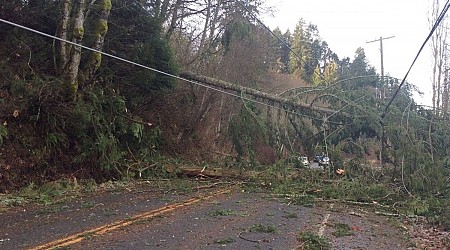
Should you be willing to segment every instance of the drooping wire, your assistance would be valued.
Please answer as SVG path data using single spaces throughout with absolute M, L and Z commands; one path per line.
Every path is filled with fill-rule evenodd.
M 103 55 L 114 59 L 146 69 L 169 77 L 189 83 L 202 87 L 227 95 L 247 101 L 251 102 L 272 108 L 276 109 L 292 114 L 301 116 L 307 118 L 320 121 L 324 121 L 327 119 L 323 119 L 307 115 L 291 110 L 276 106 L 233 93 L 217 88 L 208 85 L 203 83 L 185 78 L 169 73 L 147 66 L 137 63 L 133 61 L 116 56 L 102 51 L 91 48 L 87 46 L 63 39 L 56 36 L 45 33 L 13 22 L 0 18 L 0 22 L 31 32 L 36 34 L 63 42 L 94 52 L 99 53 Z M 328 121 L 328 122 L 340 125 L 344 125 L 342 123 L 332 122 Z
M 445 15 L 450 7 L 450 0 L 447 0 L 447 1 L 432 28 L 430 32 L 425 40 L 421 46 L 412 63 L 400 84 L 397 88 L 394 94 L 391 98 L 389 102 L 386 106 L 381 116 L 381 119 L 384 120 L 384 118 L 388 112 L 390 106 L 397 96 L 401 88 L 404 84 L 412 68 L 417 60 L 423 49 L 443 19 L 444 19 Z

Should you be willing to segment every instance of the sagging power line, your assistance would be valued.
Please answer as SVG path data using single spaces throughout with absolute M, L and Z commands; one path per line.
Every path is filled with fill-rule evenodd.
M 441 22 L 444 18 L 447 12 L 450 7 L 450 0 L 447 0 L 447 1 L 442 10 L 440 14 L 427 37 L 421 46 L 413 61 L 401 82 L 388 103 L 385 108 L 381 116 L 382 121 L 380 122 L 383 122 L 385 117 L 389 110 L 390 106 L 397 96 L 400 90 L 405 83 L 408 76 L 412 68 L 417 60 L 423 49 Z
M 440 14 L 427 37 L 421 46 L 413 61 L 401 82 L 394 93 L 381 115 L 380 123 L 382 128 L 381 146 L 380 159 L 382 166 L 384 162 L 383 156 L 384 157 L 387 144 L 385 123 L 384 120 L 389 110 L 390 106 L 398 95 L 400 90 L 405 83 L 408 76 L 423 49 L 429 40 L 432 36 L 439 25 L 444 18 L 447 12 L 450 7 L 450 0 L 447 1 L 442 10 Z

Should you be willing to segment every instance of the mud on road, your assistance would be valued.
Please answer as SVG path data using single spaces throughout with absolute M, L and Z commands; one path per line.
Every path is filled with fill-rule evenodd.
M 298 235 L 303 232 L 323 235 L 330 243 L 333 249 L 407 249 L 409 244 L 405 232 L 391 223 L 385 218 L 357 207 L 351 207 L 330 203 L 324 203 L 315 207 L 305 207 L 294 205 L 287 200 L 279 198 L 267 193 L 245 192 L 237 185 L 229 186 L 217 185 L 209 188 L 184 191 L 156 189 L 153 185 L 133 187 L 120 191 L 104 192 L 78 198 L 72 201 L 48 206 L 39 205 L 16 207 L 0 213 L 0 249 L 52 249 L 56 247 L 64 249 L 301 249 L 301 243 L 298 239 Z M 344 234 L 339 230 L 343 225 L 346 230 Z

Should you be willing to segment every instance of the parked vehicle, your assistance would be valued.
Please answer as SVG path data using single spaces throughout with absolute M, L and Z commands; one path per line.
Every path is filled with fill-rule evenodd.
M 319 165 L 324 166 L 328 166 L 330 164 L 330 160 L 328 156 L 326 156 L 323 152 L 322 154 L 318 154 L 315 156 L 313 161 L 319 163 Z
M 298 157 L 298 159 L 303 167 L 307 167 L 309 164 L 308 158 L 305 156 L 302 156 Z

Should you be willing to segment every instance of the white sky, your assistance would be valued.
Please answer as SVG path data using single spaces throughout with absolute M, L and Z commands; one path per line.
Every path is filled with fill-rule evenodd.
M 283 33 L 289 28 L 292 33 L 296 25 L 301 18 L 318 26 L 319 35 L 340 58 L 349 57 L 353 60 L 355 52 L 358 47 L 364 48 L 370 65 L 374 66 L 379 74 L 381 65 L 379 42 L 366 44 L 366 42 L 384 37 L 395 36 L 395 38 L 383 40 L 384 68 L 385 74 L 402 79 L 407 71 L 422 44 L 429 33 L 428 15 L 430 8 L 430 0 L 294 0 L 268 0 L 266 5 L 275 7 L 274 17 L 267 16 L 262 20 L 272 29 L 279 26 Z M 431 105 L 431 50 L 428 43 L 409 75 L 407 80 L 418 87 L 426 95 L 423 97 L 415 96 L 416 101 L 423 104 Z

